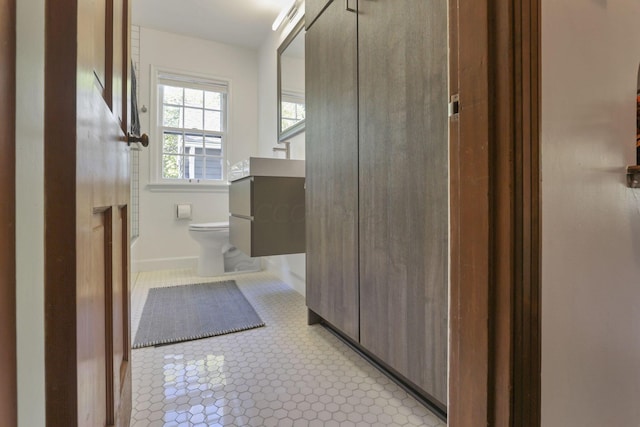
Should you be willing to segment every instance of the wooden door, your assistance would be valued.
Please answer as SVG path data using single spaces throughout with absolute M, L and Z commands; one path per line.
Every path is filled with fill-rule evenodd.
M 0 419 L 3 426 L 12 427 L 17 426 L 16 341 L 16 285 L 15 256 L 15 88 L 16 66 L 16 0 L 0 0 L 0 373 Z
M 357 14 L 347 10 L 343 2 L 333 1 L 306 34 L 306 92 L 307 96 L 306 147 L 306 177 L 307 307 L 357 342 L 359 338 L 358 252 L 358 197 L 357 80 Z
M 46 29 L 45 125 L 46 259 L 45 273 L 46 359 L 46 414 L 48 426 L 128 426 L 131 408 L 131 381 L 129 329 L 129 269 L 128 256 L 129 150 L 126 140 L 128 88 L 129 0 L 80 0 L 74 3 L 51 0 L 47 2 Z
M 444 407 L 447 401 L 448 289 L 448 93 L 448 59 L 447 0 L 362 1 L 359 7 L 358 37 L 359 43 L 360 221 L 360 282 L 361 344 L 390 367 L 419 387 Z

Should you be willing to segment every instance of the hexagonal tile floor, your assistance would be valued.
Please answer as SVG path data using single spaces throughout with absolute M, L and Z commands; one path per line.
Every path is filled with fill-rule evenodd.
M 133 389 L 132 427 L 160 426 L 168 427 L 179 426 L 416 426 L 445 427 L 443 423 L 428 410 L 321 326 L 306 326 L 307 313 L 303 297 L 269 273 L 262 272 L 234 276 L 228 275 L 214 280 L 234 280 L 266 324 L 263 328 L 172 345 L 139 349 L 132 351 Z M 211 279 L 193 276 L 190 269 L 139 273 L 132 294 L 132 328 L 134 338 L 148 288 L 211 281 Z

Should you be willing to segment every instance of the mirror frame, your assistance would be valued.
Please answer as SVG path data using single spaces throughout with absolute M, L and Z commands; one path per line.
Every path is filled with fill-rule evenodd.
M 282 130 L 282 97 L 281 68 L 281 55 L 296 37 L 303 31 L 305 23 L 305 17 L 303 16 L 282 42 L 277 51 L 277 125 L 278 141 L 282 142 L 304 131 L 305 129 L 305 119 L 288 128 L 284 133 Z

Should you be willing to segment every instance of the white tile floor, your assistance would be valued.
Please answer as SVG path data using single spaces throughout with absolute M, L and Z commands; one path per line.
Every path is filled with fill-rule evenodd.
M 446 426 L 442 422 L 391 381 L 321 326 L 307 326 L 304 298 L 269 273 L 253 273 L 234 276 L 228 275 L 214 280 L 234 280 L 266 324 L 263 328 L 172 345 L 133 350 L 133 401 L 132 426 L 347 426 Z M 211 281 L 194 276 L 189 270 L 139 273 L 132 295 L 132 327 L 134 338 L 148 288 Z

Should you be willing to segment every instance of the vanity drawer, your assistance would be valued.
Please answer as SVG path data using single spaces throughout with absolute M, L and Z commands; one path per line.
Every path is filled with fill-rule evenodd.
M 250 219 L 238 217 L 231 215 L 229 218 L 229 240 L 231 244 L 247 255 L 252 256 L 251 233 L 253 223 Z
M 251 217 L 253 216 L 252 204 L 253 184 L 253 177 L 249 176 L 236 181 L 232 182 L 229 189 L 229 209 L 231 214 L 240 216 Z

